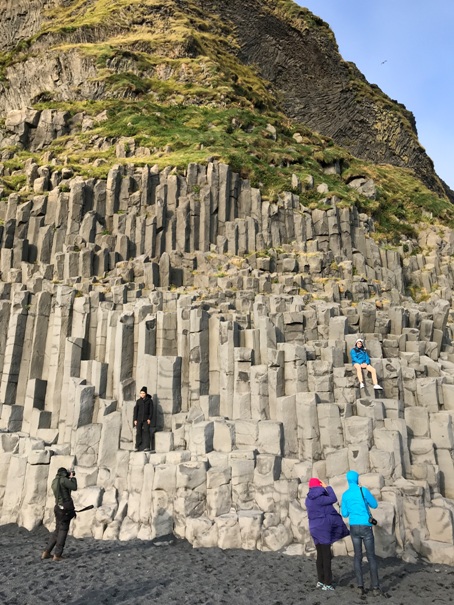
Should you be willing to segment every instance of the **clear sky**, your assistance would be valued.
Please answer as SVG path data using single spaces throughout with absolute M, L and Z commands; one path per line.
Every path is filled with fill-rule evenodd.
M 335 35 L 342 58 L 356 64 L 369 82 L 376 84 L 391 98 L 403 103 L 415 116 L 419 140 L 434 163 L 437 174 L 454 190 L 454 0 L 351 0 L 296 0 L 298 4 L 305 7 L 329 24 Z

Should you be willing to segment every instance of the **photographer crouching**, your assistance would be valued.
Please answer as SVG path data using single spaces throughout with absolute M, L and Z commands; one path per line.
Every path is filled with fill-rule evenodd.
M 76 516 L 74 504 L 71 496 L 71 492 L 77 490 L 77 481 L 73 470 L 69 471 L 64 467 L 59 468 L 56 476 L 52 482 L 52 490 L 54 494 L 56 503 L 54 509 L 56 524 L 54 532 L 50 534 L 47 546 L 41 555 L 41 559 L 46 559 L 51 558 L 53 550 L 55 546 L 53 557 L 54 562 L 63 560 L 62 555 L 71 520 Z

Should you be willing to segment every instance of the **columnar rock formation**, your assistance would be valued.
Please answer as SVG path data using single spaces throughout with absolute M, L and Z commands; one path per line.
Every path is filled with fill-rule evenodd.
M 329 481 L 340 495 L 347 469 L 356 469 L 379 500 L 378 553 L 384 555 L 420 553 L 434 561 L 453 563 L 454 470 L 453 466 L 454 358 L 451 298 L 453 283 L 452 234 L 428 230 L 424 236 L 433 254 L 412 254 L 411 243 L 391 251 L 377 245 L 371 236 L 372 222 L 354 209 L 337 207 L 335 196 L 327 196 L 325 206 L 310 210 L 295 193 L 283 193 L 271 203 L 224 164 L 190 165 L 185 174 L 132 165 L 114 166 L 106 180 L 74 178 L 70 170 L 49 165 L 39 167 L 30 160 L 26 165 L 27 187 L 35 192 L 26 202 L 13 194 L 0 207 L 1 274 L 0 295 L 0 524 L 14 522 L 29 528 L 52 522 L 53 499 L 49 487 L 58 466 L 75 467 L 79 483 L 77 505 L 96 505 L 74 521 L 74 536 L 107 539 L 153 538 L 173 531 L 197 546 L 274 550 L 288 547 L 299 553 L 311 548 L 304 505 L 308 477 L 316 475 Z M 132 410 L 139 386 L 146 384 L 158 406 L 160 427 L 154 453 L 134 452 Z M 363 335 L 385 391 L 378 400 L 369 386 L 360 391 L 348 355 L 358 334 Z M 432 293 L 426 302 L 415 304 L 404 296 L 409 284 Z M 350 550 L 349 540 L 335 546 L 338 554 Z

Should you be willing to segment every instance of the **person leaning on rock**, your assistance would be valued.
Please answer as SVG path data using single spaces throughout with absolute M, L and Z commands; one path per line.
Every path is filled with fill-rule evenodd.
M 54 532 L 50 534 L 47 546 L 40 557 L 43 559 L 51 558 L 53 550 L 55 546 L 53 561 L 61 561 L 67 535 L 69 530 L 70 522 L 76 515 L 74 504 L 71 496 L 71 492 L 77 490 L 77 481 L 74 475 L 74 471 L 68 471 L 65 467 L 60 467 L 51 485 L 55 498 L 54 512 L 56 521 L 56 526 Z
M 331 544 L 347 536 L 349 532 L 339 513 L 335 510 L 333 505 L 337 502 L 337 498 L 332 487 L 326 484 L 317 478 L 311 478 L 309 482 L 309 491 L 305 502 L 308 515 L 310 533 L 316 547 L 317 556 L 316 565 L 318 580 L 316 587 L 326 591 L 334 591 L 331 564 L 332 555 Z
M 133 422 L 136 429 L 136 451 L 150 451 L 151 447 L 151 440 L 152 422 L 154 409 L 152 397 L 148 394 L 146 386 L 142 386 L 140 393 L 139 398 L 136 402 L 133 415 Z
M 375 390 L 382 390 L 382 387 L 378 383 L 376 369 L 370 364 L 370 358 L 366 350 L 363 339 L 358 338 L 353 349 L 351 349 L 351 356 L 352 364 L 356 370 L 358 379 L 360 384 L 360 388 L 364 388 L 363 369 L 366 369 L 371 375 L 373 384 Z

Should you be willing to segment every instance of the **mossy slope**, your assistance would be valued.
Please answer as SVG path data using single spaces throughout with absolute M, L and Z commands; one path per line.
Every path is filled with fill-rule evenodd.
M 454 221 L 452 206 L 439 189 L 432 193 L 410 170 L 389 165 L 377 166 L 357 159 L 330 138 L 316 133 L 284 114 L 281 95 L 270 82 L 260 76 L 255 66 L 242 60 L 243 51 L 237 30 L 215 2 L 207 0 L 75 0 L 61 3 L 46 14 L 45 24 L 38 33 L 15 50 L 0 56 L 1 73 L 6 89 L 16 61 L 57 60 L 65 66 L 79 56 L 90 62 L 96 75 L 90 79 L 96 94 L 85 96 L 81 87 L 66 88 L 66 98 L 59 92 L 62 88 L 44 89 L 33 98 L 35 108 L 53 108 L 94 116 L 106 110 L 108 119 L 94 122 L 90 130 L 56 140 L 51 146 L 54 156 L 68 162 L 80 173 L 102 175 L 116 162 L 115 143 L 121 137 L 133 137 L 135 146 L 150 150 L 142 157 L 124 160 L 174 166 L 182 170 L 190 162 L 202 162 L 215 158 L 225 161 L 272 199 L 282 190 L 291 188 L 293 173 L 302 181 L 311 174 L 316 184 L 328 182 L 331 197 L 336 194 L 339 203 L 356 204 L 376 217 L 378 230 L 394 241 L 401 232 L 411 233 L 416 222 L 431 214 L 450 224 Z M 337 50 L 332 32 L 324 22 L 289 0 L 264 0 L 260 10 L 303 35 L 314 30 L 327 48 Z M 346 66 L 361 94 L 390 107 L 403 125 L 412 131 L 411 114 L 356 75 L 355 68 Z M 353 176 L 372 176 L 378 187 L 378 200 L 369 200 L 346 185 Z M 326 196 L 312 189 L 303 194 L 302 202 L 307 205 L 321 203 Z M 342 176 L 325 174 L 324 169 L 335 162 L 342 167 Z M 29 153 L 23 150 L 9 162 L 20 163 Z M 90 161 L 102 157 L 103 165 L 93 169 Z M 104 152 L 94 142 L 105 139 Z M 5 181 L 6 194 L 15 183 Z

